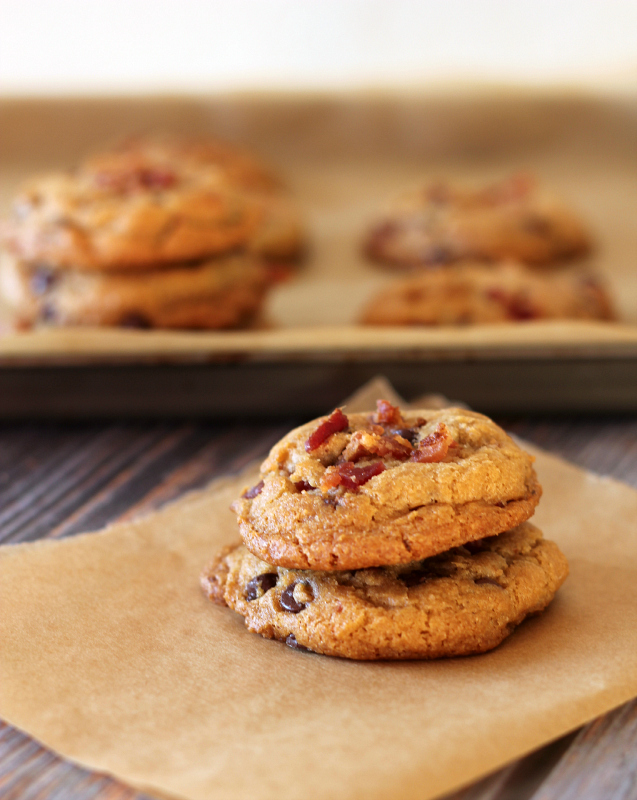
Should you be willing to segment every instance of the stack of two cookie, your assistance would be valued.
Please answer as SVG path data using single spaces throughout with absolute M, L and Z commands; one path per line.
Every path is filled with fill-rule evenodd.
M 243 542 L 223 551 L 201 577 L 207 597 L 242 614 L 250 631 L 319 653 L 365 660 L 431 658 L 483 652 L 497 646 L 525 617 L 544 609 L 568 574 L 567 561 L 554 543 L 544 540 L 539 529 L 527 522 L 542 494 L 529 456 L 486 416 L 459 409 L 403 411 L 381 400 L 374 414 L 345 414 L 341 410 L 292 431 L 274 447 L 261 467 L 261 480 L 233 504 Z
M 0 287 L 4 300 L 13 308 L 18 325 L 115 325 L 132 327 L 221 328 L 239 325 L 255 315 L 273 278 L 268 261 L 297 257 L 303 244 L 299 218 L 285 191 L 273 174 L 245 152 L 215 140 L 135 139 L 85 160 L 74 170 L 35 177 L 22 188 L 2 229 L 5 251 L 0 272 Z
M 526 174 L 515 174 L 504 180 L 482 186 L 470 187 L 441 181 L 420 187 L 401 196 L 369 230 L 364 246 L 366 256 L 392 270 L 412 270 L 413 276 L 387 284 L 367 305 L 361 321 L 372 325 L 461 325 L 553 319 L 615 319 L 614 307 L 602 281 L 590 270 L 570 263 L 591 253 L 592 243 L 585 226 L 570 208 Z

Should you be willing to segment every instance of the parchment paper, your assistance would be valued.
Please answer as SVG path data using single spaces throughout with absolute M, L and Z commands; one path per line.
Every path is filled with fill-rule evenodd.
M 253 476 L 224 480 L 145 519 L 62 541 L 3 547 L 0 551 L 0 715 L 66 757 L 143 789 L 195 800 L 376 799 L 426 800 L 464 784 L 541 745 L 637 694 L 637 492 L 625 486 L 584 472 L 552 456 L 537 451 L 537 471 L 546 490 L 535 520 L 569 557 L 571 575 L 546 613 L 523 624 L 508 641 L 487 655 L 433 662 L 358 663 L 299 652 L 247 632 L 239 615 L 209 603 L 198 588 L 199 573 L 218 547 L 236 538 L 236 525 L 228 504 Z M 372 398 L 358 395 L 356 405 L 369 408 Z

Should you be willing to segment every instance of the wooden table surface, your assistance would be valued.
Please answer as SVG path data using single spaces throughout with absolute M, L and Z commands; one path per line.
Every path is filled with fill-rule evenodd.
M 0 543 L 26 542 L 45 537 L 57 538 L 99 528 L 112 521 L 155 509 L 193 488 L 201 487 L 214 477 L 238 471 L 250 461 L 263 455 L 272 443 L 300 420 L 288 419 L 272 422 L 245 421 L 216 424 L 205 422 L 136 422 L 65 424 L 0 423 Z M 633 701 L 452 796 L 454 800 L 566 800 L 573 798 L 616 800 L 637 799 L 637 701 Z M 0 723 L 0 799 L 7 800 L 136 800 L 146 797 L 111 779 L 70 765 L 10 726 Z M 607 418 L 498 420 L 507 429 L 586 468 L 610 475 L 637 488 L 637 417 Z

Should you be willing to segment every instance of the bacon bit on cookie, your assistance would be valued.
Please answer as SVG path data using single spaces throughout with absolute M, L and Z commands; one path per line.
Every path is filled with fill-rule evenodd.
M 260 480 L 256 485 L 245 491 L 241 496 L 245 499 L 252 499 L 261 493 L 264 487 L 264 480 Z
M 300 480 L 302 481 L 294 482 L 294 485 L 298 492 L 309 491 L 315 488 L 311 484 L 304 480 Z
M 309 453 L 316 449 L 335 433 L 345 430 L 348 426 L 349 422 L 347 417 L 339 407 L 333 413 L 312 432 L 305 444 L 305 450 Z
M 405 423 L 404 422 L 400 410 L 397 406 L 394 406 L 386 400 L 378 400 L 376 404 L 377 406 L 377 410 L 371 417 L 371 421 L 380 425 L 395 425 L 399 426 Z
M 444 423 L 440 423 L 436 430 L 420 441 L 418 448 L 411 453 L 410 461 L 422 463 L 434 463 L 442 461 L 447 457 L 449 449 L 458 446 L 451 437 Z
M 534 319 L 538 318 L 539 314 L 532 306 L 528 298 L 520 294 L 509 294 L 498 288 L 492 288 L 487 291 L 488 298 L 501 304 L 506 310 L 508 315 L 511 319 L 520 321 Z
M 98 172 L 95 176 L 95 182 L 99 188 L 123 192 L 130 192 L 142 189 L 158 190 L 170 188 L 175 184 L 177 179 L 175 173 L 167 169 L 143 167 L 138 167 L 124 170 Z
M 354 432 L 341 457 L 344 461 L 355 462 L 365 458 L 376 456 L 383 458 L 387 457 L 399 460 L 405 460 L 409 458 L 413 450 L 411 443 L 399 435 L 380 435 L 364 430 Z
M 266 266 L 270 280 L 274 283 L 281 283 L 290 279 L 295 271 L 294 267 L 291 263 L 283 261 L 267 261 Z
M 345 489 L 354 491 L 374 477 L 385 471 L 385 466 L 381 461 L 362 467 L 357 467 L 348 461 L 337 466 L 328 467 L 321 482 L 321 490 L 324 491 L 341 486 Z

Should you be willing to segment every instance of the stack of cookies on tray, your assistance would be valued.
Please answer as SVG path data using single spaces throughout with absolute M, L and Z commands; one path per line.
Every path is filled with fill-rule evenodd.
M 301 222 L 289 196 L 276 176 L 248 153 L 213 139 L 189 140 L 165 137 L 152 139 L 137 138 L 86 159 L 74 170 L 35 177 L 23 186 L 2 229 L 4 251 L 0 272 L 2 298 L 13 308 L 18 326 L 47 325 L 115 325 L 132 327 L 221 328 L 239 325 L 254 317 L 275 277 L 272 264 L 291 263 L 303 249 Z
M 363 245 L 367 257 L 391 270 L 412 271 L 412 276 L 389 284 L 368 302 L 361 319 L 367 325 L 459 325 L 547 319 L 615 319 L 612 303 L 600 279 L 590 269 L 572 264 L 592 251 L 591 239 L 583 223 L 567 205 L 545 190 L 528 174 L 517 174 L 498 182 L 472 188 L 439 180 L 403 194 L 371 228 Z
M 539 529 L 528 523 L 542 493 L 532 466 L 533 459 L 485 415 L 461 409 L 403 411 L 386 401 L 378 401 L 376 413 L 345 414 L 341 409 L 292 431 L 275 445 L 261 467 L 261 480 L 233 504 L 243 542 L 223 550 L 201 578 L 207 597 L 242 614 L 250 631 L 323 654 L 364 660 L 434 658 L 483 652 L 496 646 L 527 616 L 544 610 L 568 574 L 567 561 L 554 543 L 544 540 Z

